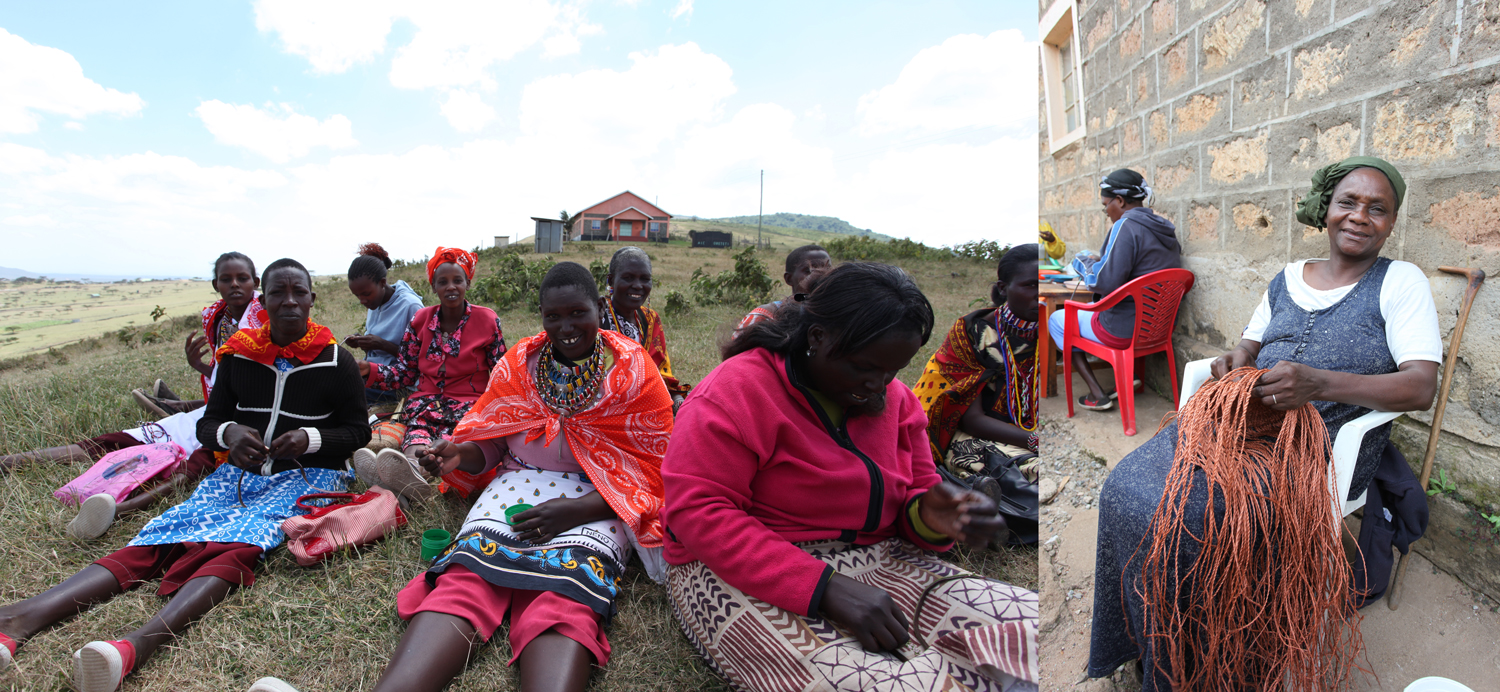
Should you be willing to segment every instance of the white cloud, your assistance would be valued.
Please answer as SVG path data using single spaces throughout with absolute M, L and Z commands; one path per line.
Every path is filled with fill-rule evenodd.
M 397 3 L 392 0 L 321 0 L 313 3 L 303 0 L 258 0 L 255 4 L 256 28 L 261 31 L 278 33 L 285 51 L 305 58 L 317 73 L 339 73 L 347 70 L 357 63 L 369 61 L 384 50 L 386 38 L 396 14 Z
M 13 215 L 0 219 L 0 223 L 18 226 L 41 227 L 54 227 L 58 224 L 49 214 L 34 214 L 32 215 Z
M 1028 43 L 1019 30 L 1009 29 L 995 32 L 986 37 L 968 34 L 951 37 L 939 45 L 922 50 L 904 67 L 895 82 L 860 97 L 858 109 L 860 134 L 871 135 L 904 131 L 946 131 L 969 127 L 998 125 L 1007 128 L 1034 124 L 1036 115 L 1037 51 L 1035 43 Z
M 676 19 L 683 15 L 687 15 L 691 16 L 694 8 L 694 0 L 680 0 L 671 12 L 671 18 Z
M 678 46 L 664 45 L 654 54 L 638 52 L 628 55 L 633 65 L 624 72 L 605 69 L 543 77 L 524 87 L 520 107 L 520 126 L 525 135 L 589 142 L 595 147 L 636 158 L 649 154 L 687 125 L 710 121 L 718 116 L 723 100 L 735 93 L 730 66 L 718 57 L 703 52 L 695 43 Z
M 495 88 L 490 69 L 539 43 L 549 57 L 577 53 L 581 46 L 578 37 L 600 32 L 601 28 L 588 23 L 577 6 L 564 0 L 509 0 L 503 3 L 486 0 L 451 0 L 443 3 L 414 0 L 335 0 L 331 2 L 305 2 L 301 0 L 256 0 L 256 22 L 259 30 L 278 33 L 285 51 L 306 58 L 316 72 L 340 73 L 383 52 L 393 24 L 398 18 L 410 21 L 416 30 L 409 43 L 398 48 L 392 60 L 389 76 L 392 85 L 403 88 Z
M 195 112 L 219 142 L 248 149 L 279 164 L 306 155 L 313 147 L 344 148 L 356 146 L 349 119 L 342 115 L 333 115 L 320 122 L 314 117 L 296 113 L 289 104 L 268 104 L 265 110 L 247 104 L 231 104 L 216 100 L 202 101 Z
M 471 91 L 458 90 L 449 93 L 442 107 L 442 113 L 456 130 L 467 133 L 478 132 L 498 118 L 495 109 L 484 102 L 479 94 Z
M 54 113 L 78 120 L 96 113 L 131 115 L 138 114 L 145 104 L 138 95 L 107 88 L 85 77 L 81 66 L 71 54 L 55 48 L 35 45 L 0 28 L 0 133 L 27 133 L 37 131 L 41 113 Z

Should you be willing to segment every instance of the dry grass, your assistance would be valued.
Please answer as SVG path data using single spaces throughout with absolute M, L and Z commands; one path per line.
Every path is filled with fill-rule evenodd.
M 174 280 L 130 283 L 93 284 L 61 283 L 24 284 L 0 284 L 0 358 L 8 358 L 41 351 L 130 326 L 152 324 L 152 309 L 160 305 L 167 318 L 193 314 L 217 297 L 208 281 Z
M 420 571 L 418 536 L 426 528 L 458 529 L 466 510 L 459 502 L 442 501 L 417 509 L 408 528 L 359 555 L 343 556 L 313 568 L 299 568 L 283 550 L 271 554 L 254 587 L 237 593 L 126 682 L 124 690 L 242 690 L 261 675 L 277 675 L 306 691 L 371 689 L 405 627 L 394 614 L 394 594 Z M 135 425 L 144 415 L 129 402 L 128 391 L 162 376 L 180 393 L 196 392 L 196 384 L 183 363 L 180 345 L 187 328 L 180 323 L 165 342 L 129 348 L 111 339 L 66 348 L 21 367 L 0 371 L 0 453 L 56 445 Z M 96 542 L 69 540 L 62 531 L 72 515 L 49 494 L 82 470 L 77 467 L 32 465 L 0 480 L 0 603 L 35 595 L 123 544 L 158 510 L 124 519 Z M 610 636 L 614 657 L 608 669 L 596 673 L 591 690 L 727 690 L 694 652 L 674 623 L 664 589 L 647 579 L 636 562 L 629 571 Z M 150 585 L 40 634 L 23 648 L 12 671 L 0 675 L 0 690 L 67 690 L 71 652 L 88 640 L 118 637 L 140 625 L 162 603 Z M 938 333 L 901 377 L 912 384 L 948 326 L 987 290 L 993 267 L 951 262 L 908 266 L 938 310 Z M 679 376 L 690 383 L 699 380 L 718 362 L 717 343 L 743 312 L 731 308 L 697 309 L 668 323 L 668 337 Z M 717 271 L 730 267 L 729 251 L 650 246 L 659 282 L 657 303 L 668 289 L 684 290 L 694 268 Z M 1038 582 L 1036 549 L 956 553 L 951 559 L 982 574 L 1034 589 Z M 498 636 L 450 690 L 516 689 L 518 677 L 505 664 L 511 652 L 503 636 Z M 363 311 L 338 279 L 320 280 L 314 317 L 340 335 L 352 333 L 363 322 Z M 537 319 L 528 309 L 501 313 L 510 343 L 538 331 Z M 591 251 L 576 244 L 557 259 L 605 259 L 620 244 L 596 243 Z M 414 267 L 400 269 L 397 275 L 425 291 L 425 277 Z

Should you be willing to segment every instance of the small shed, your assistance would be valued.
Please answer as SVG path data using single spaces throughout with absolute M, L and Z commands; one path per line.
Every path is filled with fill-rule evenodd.
M 535 217 L 531 217 L 535 223 L 534 252 L 539 253 L 554 253 L 562 251 L 564 236 L 564 224 L 563 220 Z
M 691 247 L 701 247 L 724 248 L 731 247 L 733 243 L 733 238 L 732 233 L 717 231 L 689 231 L 689 236 L 691 243 Z

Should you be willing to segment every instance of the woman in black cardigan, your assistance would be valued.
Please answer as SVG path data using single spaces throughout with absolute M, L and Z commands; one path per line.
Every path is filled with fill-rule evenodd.
M 370 440 L 363 386 L 354 358 L 335 343 L 329 329 L 308 320 L 315 296 L 307 269 L 292 259 L 273 262 L 263 276 L 262 301 L 270 316 L 267 327 L 237 332 L 219 352 L 220 370 L 197 433 L 205 449 L 228 452 L 229 461 L 201 481 L 191 498 L 148 523 L 127 547 L 99 560 L 45 593 L 0 609 L 0 670 L 8 666 L 18 645 L 49 626 L 149 580 L 161 578 L 158 595 L 176 595 L 145 625 L 120 640 L 91 642 L 74 654 L 74 687 L 85 692 L 110 692 L 161 646 L 239 587 L 254 584 L 254 566 L 262 555 L 285 540 L 279 524 L 299 512 L 293 503 L 303 494 L 346 489 L 350 477 L 343 460 Z

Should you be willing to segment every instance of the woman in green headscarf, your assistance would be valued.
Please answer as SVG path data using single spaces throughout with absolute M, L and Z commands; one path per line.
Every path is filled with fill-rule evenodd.
M 1435 308 L 1427 278 L 1416 265 L 1379 256 L 1393 229 L 1405 192 L 1405 182 L 1395 168 L 1379 158 L 1355 157 L 1318 170 L 1296 216 L 1306 225 L 1328 229 L 1329 258 L 1294 261 L 1273 278 L 1236 347 L 1212 363 L 1215 378 L 1248 364 L 1267 370 L 1251 393 L 1265 406 L 1286 412 L 1312 401 L 1334 439 L 1340 427 L 1371 409 L 1387 411 L 1425 410 L 1432 405 L 1442 348 Z M 1176 460 L 1177 422 L 1172 422 L 1115 466 L 1101 492 L 1096 564 L 1095 606 L 1088 674 L 1104 677 L 1129 660 L 1140 659 L 1146 672 L 1145 691 L 1168 689 L 1198 673 L 1213 681 L 1234 667 L 1231 662 L 1196 659 L 1193 670 L 1183 670 L 1157 651 L 1162 623 L 1149 619 L 1142 595 L 1142 561 L 1152 544 L 1151 523 Z M 1349 498 L 1365 493 L 1384 457 L 1400 453 L 1389 443 L 1389 424 L 1366 434 L 1359 453 Z M 1199 537 L 1210 505 L 1200 468 L 1183 514 L 1201 523 L 1183 530 Z M 1181 593 L 1201 594 L 1193 607 L 1230 610 L 1238 604 L 1217 602 L 1211 589 L 1185 583 Z M 1180 552 L 1197 543 L 1183 536 Z M 1180 560 L 1191 561 L 1196 553 L 1178 552 Z

